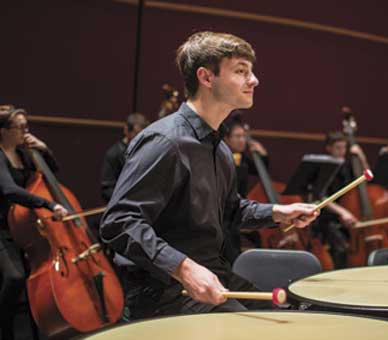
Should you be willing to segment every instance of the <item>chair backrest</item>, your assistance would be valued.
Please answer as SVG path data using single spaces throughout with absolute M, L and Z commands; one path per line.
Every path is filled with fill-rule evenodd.
M 381 248 L 383 249 L 379 249 L 375 250 L 369 254 L 368 259 L 368 266 L 387 265 L 388 265 L 388 248 Z
M 292 281 L 318 273 L 322 271 L 321 265 L 318 259 L 311 253 L 304 251 L 285 250 L 265 249 L 251 249 L 239 255 L 233 265 L 233 272 L 239 275 L 254 284 L 258 289 L 265 290 L 271 290 L 280 287 L 286 288 Z

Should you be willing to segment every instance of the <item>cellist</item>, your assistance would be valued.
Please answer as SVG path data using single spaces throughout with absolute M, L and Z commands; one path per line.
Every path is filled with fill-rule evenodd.
M 350 227 L 359 221 L 349 210 L 339 204 L 334 202 L 329 204 L 327 208 L 322 211 L 322 215 L 318 222 L 318 227 L 323 239 L 323 243 L 328 243 L 330 248 L 330 252 L 336 268 L 342 268 L 346 267 L 347 239 L 348 237 L 346 227 Z M 343 186 L 349 183 L 354 178 L 349 158 L 358 156 L 364 169 L 369 168 L 367 159 L 361 147 L 357 144 L 353 145 L 349 150 L 347 137 L 341 131 L 335 131 L 327 133 L 325 144 L 325 149 L 328 154 L 333 157 L 344 159 L 345 161 L 328 189 L 327 196 L 333 193 Z
M 11 205 L 16 203 L 31 208 L 45 208 L 52 211 L 55 218 L 61 218 L 67 214 L 67 210 L 61 205 L 32 194 L 25 190 L 29 179 L 35 170 L 26 148 L 37 149 L 43 156 L 51 168 L 56 169 L 56 163 L 51 152 L 45 143 L 33 135 L 29 131 L 26 111 L 22 109 L 16 109 L 10 105 L 0 106 L 0 272 L 2 279 L 0 290 L 0 319 L 3 338 L 11 340 L 13 336 L 12 325 L 14 310 L 19 297 L 24 286 L 25 272 L 22 259 L 20 255 L 20 251 L 13 241 L 8 226 L 7 217 Z
M 226 130 L 224 139 L 233 154 L 234 162 L 236 168 L 237 190 L 241 197 L 246 198 L 248 193 L 249 176 L 254 176 L 258 177 L 257 169 L 253 161 L 250 157 L 249 153 L 256 152 L 260 155 L 265 165 L 268 167 L 268 156 L 267 151 L 262 144 L 255 140 L 251 140 L 248 142 L 246 131 L 240 117 L 236 115 L 227 120 L 225 124 Z M 225 242 L 224 255 L 232 264 L 241 251 L 240 227 L 234 226 L 231 220 L 225 215 L 224 227 L 229 234 Z M 256 247 L 260 247 L 260 238 L 258 233 L 256 232 L 243 235 Z
M 260 156 L 267 167 L 269 162 L 268 153 L 264 146 L 257 141 L 252 139 L 248 142 L 246 131 L 242 122 L 236 115 L 232 119 L 228 120 L 225 124 L 227 128 L 224 139 L 226 143 L 231 150 L 233 154 L 234 159 L 237 172 L 237 185 L 239 194 L 246 199 L 248 192 L 248 175 L 258 176 L 257 170 L 253 161 L 248 154 L 256 151 Z

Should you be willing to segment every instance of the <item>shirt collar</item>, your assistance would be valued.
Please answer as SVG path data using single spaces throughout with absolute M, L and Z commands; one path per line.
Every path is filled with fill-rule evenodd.
M 178 112 L 187 120 L 195 132 L 196 135 L 199 140 L 209 139 L 211 141 L 215 144 L 217 144 L 221 141 L 224 136 L 225 132 L 225 128 L 224 124 L 221 124 L 218 130 L 214 130 L 208 125 L 204 119 L 195 112 L 184 102 L 181 105 Z

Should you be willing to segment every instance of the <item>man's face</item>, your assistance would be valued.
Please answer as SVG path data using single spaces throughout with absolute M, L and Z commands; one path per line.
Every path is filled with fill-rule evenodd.
M 143 130 L 143 126 L 139 124 L 134 124 L 133 127 L 132 131 L 130 131 L 129 132 L 128 127 L 125 123 L 124 128 L 124 134 L 126 138 L 130 141 L 134 138 L 135 138 L 137 134 L 141 132 Z
M 327 145 L 326 148 L 328 153 L 332 156 L 338 158 L 345 158 L 347 151 L 347 142 L 345 141 L 337 141 L 331 145 Z
M 253 100 L 254 88 L 260 83 L 252 71 L 252 63 L 243 58 L 238 58 L 234 57 L 232 58 L 224 58 L 220 64 L 220 71 L 217 77 L 215 75 L 212 83 L 212 91 L 214 96 L 218 102 L 223 103 L 232 109 L 239 109 L 250 108 L 253 104 Z
M 225 137 L 225 140 L 229 147 L 233 153 L 241 153 L 245 150 L 247 145 L 247 141 L 245 132 L 243 128 L 239 126 L 237 126 L 230 132 L 229 136 Z
M 143 129 L 142 125 L 138 124 L 134 124 L 132 134 L 133 132 L 133 138 L 139 133 L 143 130 Z

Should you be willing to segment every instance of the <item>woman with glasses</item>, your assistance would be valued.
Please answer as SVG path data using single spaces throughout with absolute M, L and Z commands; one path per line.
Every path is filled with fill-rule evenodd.
M 18 204 L 31 208 L 44 208 L 53 211 L 55 218 L 61 218 L 67 214 L 67 210 L 60 205 L 30 193 L 25 189 L 29 179 L 36 170 L 26 149 L 37 149 L 42 155 L 52 170 L 56 170 L 56 163 L 46 144 L 29 132 L 26 110 L 16 109 L 10 105 L 0 106 L 0 326 L 2 330 L 3 339 L 13 339 L 12 323 L 15 307 L 24 286 L 25 273 L 19 249 L 13 241 L 9 231 L 7 219 L 8 213 L 12 204 Z

